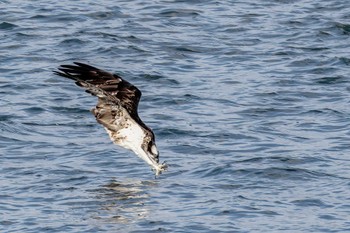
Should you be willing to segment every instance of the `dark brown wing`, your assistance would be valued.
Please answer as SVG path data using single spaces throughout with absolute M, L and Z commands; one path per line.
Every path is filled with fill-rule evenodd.
M 106 99 L 110 101 L 120 105 L 128 111 L 130 115 L 138 118 L 137 110 L 139 101 L 141 97 L 141 91 L 133 85 L 120 77 L 120 76 L 104 71 L 92 66 L 78 62 L 74 62 L 75 65 L 63 65 L 59 68 L 59 71 L 54 71 L 55 74 L 74 80 L 75 80 L 77 85 L 86 88 L 86 91 L 102 99 Z

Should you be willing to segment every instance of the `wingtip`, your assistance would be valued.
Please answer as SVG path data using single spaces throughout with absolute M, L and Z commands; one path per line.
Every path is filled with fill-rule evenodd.
M 99 70 L 99 69 L 93 66 L 89 65 L 85 63 L 79 62 L 73 62 L 74 64 L 81 68 L 86 68 L 92 70 Z
M 73 62 L 75 64 L 79 66 L 84 65 L 85 65 L 85 63 L 79 62 L 75 62 L 77 61 Z
M 58 68 L 58 70 L 51 71 L 56 75 L 67 78 L 74 80 L 75 80 L 69 73 L 64 70 L 64 68 Z
M 65 74 L 57 70 L 53 70 L 55 71 L 52 71 L 55 75 L 62 76 Z

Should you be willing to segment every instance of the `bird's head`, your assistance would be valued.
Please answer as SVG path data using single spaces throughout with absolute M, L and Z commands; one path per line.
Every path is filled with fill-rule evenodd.
M 150 132 L 145 133 L 142 144 L 141 143 L 141 148 L 147 156 L 152 162 L 158 164 L 159 162 L 159 153 L 155 143 L 155 138 L 153 132 L 149 131 Z
M 141 149 L 137 154 L 150 165 L 157 175 L 161 174 L 162 172 L 166 170 L 167 166 L 165 163 L 161 164 L 159 164 L 159 153 L 157 147 L 155 143 L 155 139 L 154 135 L 152 131 L 147 131 L 149 132 L 146 132 L 143 138 L 143 141 L 141 145 Z
M 155 143 L 155 137 L 152 131 L 148 128 L 144 127 L 140 127 L 136 124 L 131 127 L 127 128 L 125 132 L 124 130 L 125 138 L 120 142 L 116 143 L 125 148 L 130 149 L 148 164 L 150 165 L 157 175 L 161 174 L 162 172 L 166 170 L 167 166 L 165 163 L 159 165 L 159 153 L 157 147 Z

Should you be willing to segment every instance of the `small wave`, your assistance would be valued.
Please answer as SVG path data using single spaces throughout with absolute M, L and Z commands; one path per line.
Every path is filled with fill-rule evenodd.
M 196 10 L 184 9 L 168 9 L 170 10 L 165 10 L 161 12 L 160 11 L 160 16 L 167 17 L 194 17 L 199 16 L 201 12 Z
M 315 81 L 317 84 L 328 85 L 335 84 L 348 83 L 348 81 L 344 76 L 340 76 L 341 75 L 337 76 L 328 76 L 320 78 L 315 79 Z
M 76 38 L 69 38 L 71 39 L 66 39 L 62 41 L 61 41 L 59 45 L 62 46 L 76 46 L 76 45 L 80 46 L 84 44 L 89 43 L 87 41 Z
M 335 27 L 343 32 L 343 34 L 349 35 L 350 33 L 350 24 L 341 23 L 337 23 L 336 22 Z
M 0 24 L 0 30 L 10 30 L 15 28 L 18 27 L 17 25 L 12 23 L 7 22 L 3 22 L 1 23 Z

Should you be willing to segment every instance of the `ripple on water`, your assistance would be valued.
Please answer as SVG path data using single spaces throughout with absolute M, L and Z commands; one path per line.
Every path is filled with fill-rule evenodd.
M 10 30 L 15 28 L 18 27 L 17 25 L 12 23 L 7 22 L 3 22 L 1 23 L 0 24 L 0 30 Z
M 335 25 L 337 29 L 341 30 L 344 34 L 349 35 L 350 33 L 350 24 L 338 23 L 335 24 Z

